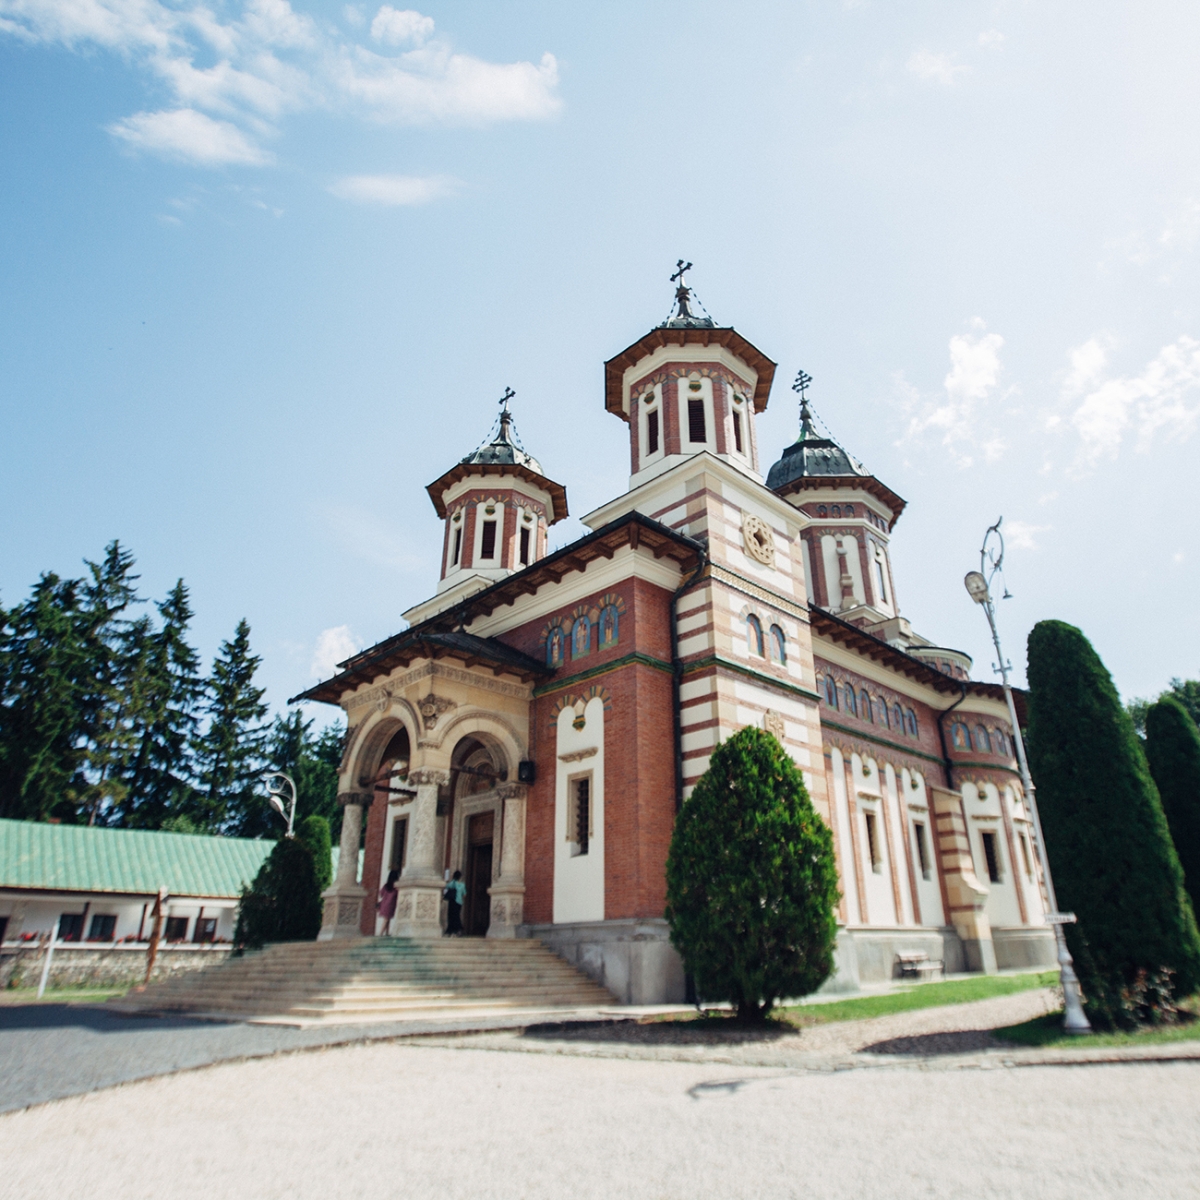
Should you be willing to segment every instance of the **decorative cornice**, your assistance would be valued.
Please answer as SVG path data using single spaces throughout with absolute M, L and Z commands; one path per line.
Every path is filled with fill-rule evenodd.
M 370 807 L 374 796 L 369 792 L 349 791 L 337 794 L 336 802 L 340 806 L 356 805 L 365 808 Z
M 539 686 L 533 690 L 533 696 L 538 697 L 550 694 L 611 672 L 632 664 L 638 664 L 668 673 L 672 671 L 670 663 L 636 651 L 621 657 L 578 673 Z
M 711 667 L 727 670 L 750 678 L 763 685 L 788 694 L 797 695 L 818 704 L 821 698 L 816 692 L 796 684 L 767 675 L 753 668 L 726 658 L 718 654 L 713 654 L 700 659 L 686 662 L 682 671 L 685 677 Z
M 367 704 L 376 703 L 386 697 L 389 701 L 394 694 L 426 679 L 437 678 L 468 685 L 486 691 L 515 698 L 529 698 L 533 693 L 529 686 L 511 683 L 473 671 L 449 666 L 440 661 L 429 661 L 420 666 L 392 677 L 385 683 L 355 694 L 342 702 L 347 712 Z
M 717 580 L 731 589 L 785 612 L 802 624 L 810 624 L 809 610 L 803 605 L 735 572 L 727 567 L 711 562 L 708 569 L 692 590 L 701 585 L 706 577 Z

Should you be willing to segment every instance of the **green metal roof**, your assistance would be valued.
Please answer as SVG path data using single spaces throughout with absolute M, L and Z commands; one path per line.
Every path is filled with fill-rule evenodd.
M 84 827 L 0 819 L 0 888 L 11 888 L 153 895 L 163 886 L 173 896 L 238 897 L 243 884 L 249 884 L 274 846 L 273 841 L 182 834 L 165 832 Z

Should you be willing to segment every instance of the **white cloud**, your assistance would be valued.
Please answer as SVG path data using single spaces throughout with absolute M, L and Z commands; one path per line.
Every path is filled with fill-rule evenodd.
M 1005 35 L 1000 31 L 995 29 L 991 29 L 980 33 L 977 40 L 979 46 L 986 48 L 999 47 L 1003 45 L 1006 40 Z
M 933 82 L 946 86 L 951 86 L 956 83 L 959 77 L 968 72 L 969 68 L 963 64 L 957 63 L 951 54 L 939 54 L 926 49 L 920 49 L 912 54 L 905 65 L 909 71 L 927 82 Z
M 1136 432 L 1136 446 L 1140 452 L 1148 451 L 1160 430 L 1181 439 L 1192 434 L 1200 417 L 1200 342 L 1185 335 L 1166 346 L 1136 376 L 1103 378 L 1108 356 L 1101 357 L 1102 345 L 1095 337 L 1071 353 L 1072 366 L 1063 389 L 1063 399 L 1073 401 L 1082 395 L 1069 420 L 1082 442 L 1073 467 L 1076 474 L 1093 467 L 1101 460 L 1115 458 L 1128 432 Z M 1091 364 L 1088 373 L 1081 377 L 1074 366 L 1080 359 Z
M 379 46 L 411 47 L 400 54 L 379 53 L 345 32 L 295 11 L 287 0 L 230 0 L 230 5 L 211 8 L 202 0 L 0 0 L 0 34 L 32 44 L 58 45 L 84 54 L 99 49 L 113 52 L 169 90 L 173 102 L 161 112 L 135 114 L 108 126 L 117 137 L 144 150 L 205 165 L 232 163 L 261 166 L 271 158 L 260 146 L 287 113 L 318 109 L 355 118 L 404 123 L 448 122 L 482 124 L 495 121 L 544 119 L 559 109 L 557 61 L 548 53 L 537 62 L 491 63 L 453 50 L 444 38 L 433 39 L 434 20 L 415 11 L 382 6 L 371 23 L 370 34 Z M 366 23 L 359 9 L 346 7 L 347 23 L 360 27 Z
M 455 181 L 445 177 L 420 177 L 397 175 L 359 175 L 342 178 L 329 186 L 328 191 L 339 198 L 361 203 L 389 206 L 407 206 L 423 204 L 450 194 L 455 186 Z
M 385 44 L 396 46 L 408 44 L 421 46 L 433 35 L 435 24 L 433 19 L 412 10 L 398 10 L 389 5 L 382 5 L 372 22 L 370 32 L 372 38 Z
M 196 110 L 188 109 L 139 113 L 108 126 L 108 131 L 136 150 L 205 166 L 217 166 L 229 164 L 260 165 L 269 161 L 269 157 L 234 125 L 224 121 L 217 121 Z
M 342 625 L 324 630 L 317 636 L 310 668 L 310 674 L 321 680 L 327 679 L 336 673 L 338 664 L 361 650 L 361 644 L 354 636 L 348 626 Z
M 1002 457 L 1006 444 L 996 431 L 996 424 L 992 418 L 995 407 L 994 398 L 1001 370 L 999 352 L 1005 341 L 998 333 L 985 333 L 986 326 L 980 318 L 971 321 L 972 332 L 953 336 L 949 341 L 950 368 L 943 382 L 944 395 L 926 397 L 905 382 L 902 386 L 907 390 L 900 402 L 910 417 L 906 439 L 915 439 L 929 432 L 941 433 L 941 442 L 960 468 L 972 465 L 974 452 L 982 453 L 986 461 L 992 462 Z
M 1018 520 L 1011 520 L 1004 522 L 1002 530 L 1007 548 L 1036 550 L 1038 547 L 1036 539 L 1039 534 L 1050 531 L 1051 526 L 1032 524 Z

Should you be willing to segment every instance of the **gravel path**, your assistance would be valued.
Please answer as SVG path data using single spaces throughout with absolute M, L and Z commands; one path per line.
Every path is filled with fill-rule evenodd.
M 1200 1172 L 1200 1063 L 1178 1063 L 972 1071 L 852 1070 L 826 1073 L 451 1049 L 405 1042 L 340 1048 L 213 1067 L 116 1088 L 0 1116 L 5 1195 L 51 1200 L 85 1190 L 90 1200 L 291 1200 L 458 1199 L 687 1200 L 775 1197 L 1013 1197 L 1194 1197 Z

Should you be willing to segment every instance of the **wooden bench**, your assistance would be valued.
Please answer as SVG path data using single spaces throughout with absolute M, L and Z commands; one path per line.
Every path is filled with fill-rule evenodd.
M 944 962 L 940 960 L 931 960 L 926 953 L 913 951 L 900 953 L 895 956 L 901 977 L 921 979 L 936 974 L 944 974 Z

